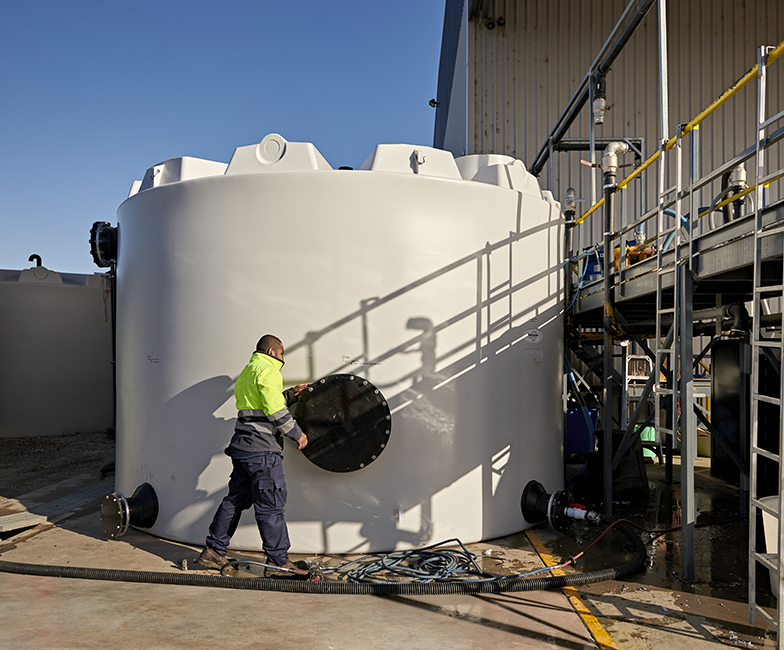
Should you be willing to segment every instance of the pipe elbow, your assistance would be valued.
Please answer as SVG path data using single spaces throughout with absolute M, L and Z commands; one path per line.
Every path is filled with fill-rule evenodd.
M 629 150 L 629 146 L 627 142 L 619 141 L 616 141 L 609 143 L 605 149 L 605 155 L 613 153 L 617 155 L 621 155 L 627 153 Z
M 726 319 L 732 319 L 732 322 L 730 326 L 730 331 L 745 332 L 749 331 L 749 313 L 743 304 L 736 303 L 734 304 L 726 305 L 722 307 L 722 316 Z
M 615 174 L 618 167 L 618 155 L 626 154 L 629 150 L 629 146 L 628 143 L 621 141 L 615 141 L 608 144 L 605 150 L 602 160 L 602 168 L 606 174 L 608 173 Z

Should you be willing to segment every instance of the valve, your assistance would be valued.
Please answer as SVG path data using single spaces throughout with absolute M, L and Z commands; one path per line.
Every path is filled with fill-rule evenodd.
M 569 187 L 566 191 L 564 206 L 563 211 L 566 218 L 566 224 L 568 228 L 574 226 L 577 199 L 576 198 L 576 192 L 573 187 Z
M 566 532 L 574 519 L 586 520 L 592 523 L 598 523 L 601 519 L 601 514 L 593 511 L 588 511 L 584 507 L 574 504 L 572 494 L 565 490 L 557 490 L 550 495 L 538 481 L 532 480 L 526 486 L 521 496 L 521 511 L 526 522 L 533 525 L 546 521 L 554 528 L 560 532 Z
M 593 81 L 594 87 L 594 98 L 592 108 L 594 124 L 600 126 L 604 124 L 605 116 L 607 111 L 606 92 L 606 76 L 598 73 Z

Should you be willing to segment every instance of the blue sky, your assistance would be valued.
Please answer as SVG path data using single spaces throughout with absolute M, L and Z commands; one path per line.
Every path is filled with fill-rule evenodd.
M 3 3 L 0 21 L 0 149 L 0 269 L 28 269 L 30 254 L 39 254 L 47 268 L 70 273 L 99 273 L 89 253 L 89 228 L 97 220 L 116 222 L 115 211 L 147 168 L 166 159 L 185 155 L 228 162 L 235 147 L 259 142 L 266 133 L 277 132 L 290 141 L 312 141 L 333 167 L 361 165 L 377 143 L 432 144 L 435 111 L 427 103 L 435 96 L 445 0 L 348 1 L 300 0 L 296 2 L 175 0 L 156 3 L 132 3 L 115 0 L 26 0 Z

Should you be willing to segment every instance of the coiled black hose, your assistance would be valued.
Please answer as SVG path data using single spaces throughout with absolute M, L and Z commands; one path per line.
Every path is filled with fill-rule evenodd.
M 396 595 L 446 595 L 548 590 L 622 578 L 643 568 L 647 554 L 644 544 L 636 533 L 620 522 L 615 527 L 631 541 L 635 548 L 635 556 L 629 561 L 612 568 L 589 572 L 537 578 L 502 578 L 490 581 L 416 583 L 412 582 L 364 583 L 329 581 L 314 582 L 290 579 L 246 578 L 211 575 L 56 566 L 0 561 L 0 571 L 16 574 L 112 581 L 210 587 L 294 593 L 304 593 L 387 596 Z M 602 515 L 602 522 L 613 523 L 616 519 Z

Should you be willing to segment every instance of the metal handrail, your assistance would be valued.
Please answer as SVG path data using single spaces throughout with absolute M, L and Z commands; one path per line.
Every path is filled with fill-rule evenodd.
M 704 187 L 738 165 L 754 157 L 756 152 L 756 146 L 753 145 L 727 161 L 693 183 L 693 187 L 695 191 Z M 659 206 L 657 205 L 644 213 L 636 220 L 619 229 L 617 235 L 621 236 L 636 229 L 641 225 L 648 222 L 658 214 Z M 697 217 L 701 218 L 708 215 L 713 211 L 717 211 L 744 196 L 754 189 L 756 185 L 747 192 L 738 193 L 731 196 L 716 205 L 713 210 L 707 210 L 699 211 Z M 784 138 L 784 127 L 781 127 L 764 140 L 763 148 L 768 148 Z M 763 179 L 763 184 L 768 184 L 781 178 L 781 175 L 772 174 Z M 675 204 L 676 198 L 674 196 L 663 204 L 663 208 L 668 208 Z M 665 190 L 665 194 L 673 194 L 674 186 Z M 768 125 L 777 120 L 767 120 Z M 784 110 L 779 117 L 784 117 Z M 653 241 L 656 237 L 646 241 Z M 685 199 L 685 194 L 680 197 Z
M 685 135 L 696 128 L 708 117 L 751 81 L 759 75 L 758 63 L 753 67 L 682 128 L 682 135 Z M 623 189 L 646 169 L 659 159 L 660 150 L 658 150 L 617 185 L 615 191 Z M 768 53 L 768 65 L 784 54 L 784 40 Z M 589 216 L 604 204 L 604 197 L 598 201 L 583 215 L 575 221 L 575 225 L 580 224 Z M 665 151 L 673 148 L 677 141 L 677 136 L 673 136 L 666 144 Z

